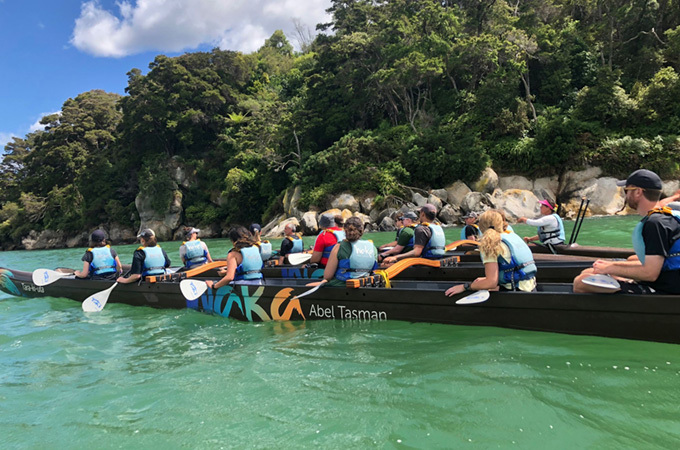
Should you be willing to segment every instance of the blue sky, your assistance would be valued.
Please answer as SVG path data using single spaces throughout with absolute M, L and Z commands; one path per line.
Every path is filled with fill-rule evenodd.
M 277 29 L 282 29 L 293 44 L 297 45 L 295 29 L 296 22 L 312 34 L 317 23 L 329 20 L 324 10 L 330 6 L 329 0 L 91 0 L 0 0 L 0 151 L 12 136 L 24 137 L 28 132 L 35 130 L 42 116 L 59 111 L 64 101 L 86 91 L 97 89 L 123 94 L 127 83 L 127 72 L 136 67 L 146 73 L 148 65 L 158 53 L 173 56 L 188 51 L 209 50 L 215 47 L 246 52 L 254 51 Z

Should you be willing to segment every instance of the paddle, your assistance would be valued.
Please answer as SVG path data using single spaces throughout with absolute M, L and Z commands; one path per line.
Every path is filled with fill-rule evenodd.
M 594 274 L 590 275 L 581 281 L 585 284 L 606 289 L 616 290 L 620 289 L 620 285 L 618 281 L 612 277 L 608 275 L 602 274 Z
M 145 281 L 152 283 L 159 281 L 177 280 L 199 276 L 213 269 L 226 267 L 227 263 L 226 260 L 217 260 L 183 272 L 178 272 L 155 276 L 146 276 Z
M 74 274 L 68 273 L 58 272 L 53 270 L 47 269 L 35 269 L 32 274 L 32 279 L 33 283 L 37 286 L 45 286 L 50 284 L 60 279 Z
M 323 286 L 323 285 L 327 283 L 327 280 L 323 279 L 319 284 L 315 286 L 311 289 L 306 291 L 301 294 L 295 296 L 296 298 L 300 298 L 308 295 L 313 293 Z
M 105 306 L 108 300 L 110 294 L 113 289 L 117 286 L 118 282 L 115 282 L 112 286 L 107 289 L 103 291 L 98 292 L 88 297 L 83 301 L 82 306 L 83 311 L 88 312 L 98 312 L 102 310 Z
M 293 253 L 287 255 L 288 260 L 289 264 L 293 265 L 297 265 L 302 264 L 310 260 L 313 254 L 309 253 Z
M 184 297 L 188 300 L 194 300 L 200 297 L 208 288 L 207 284 L 205 282 L 198 280 L 182 280 L 180 283 L 180 289 Z
M 448 251 L 455 250 L 458 246 L 463 245 L 469 245 L 478 246 L 479 242 L 478 241 L 470 240 L 464 239 L 466 240 L 458 240 L 451 243 L 445 246 L 445 250 Z
M 421 265 L 438 268 L 454 266 L 460 261 L 460 257 L 450 257 L 436 260 L 421 258 L 409 258 L 401 260 L 384 270 L 379 270 L 375 271 L 375 275 L 356 279 L 347 280 L 346 285 L 349 288 L 357 288 L 367 286 L 383 284 L 389 288 L 390 286 L 389 280 L 408 268 L 417 265 Z
M 489 290 L 479 290 L 458 300 L 454 303 L 461 305 L 465 305 L 481 303 L 487 300 L 490 296 Z

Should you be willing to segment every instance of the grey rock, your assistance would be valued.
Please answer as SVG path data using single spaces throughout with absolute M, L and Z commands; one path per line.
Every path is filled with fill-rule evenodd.
M 473 185 L 473 190 L 478 192 L 487 193 L 491 193 L 497 188 L 499 183 L 498 176 L 494 170 L 490 168 L 486 168 L 482 173 L 477 181 Z
M 522 176 L 509 176 L 499 178 L 499 185 L 498 187 L 502 190 L 514 189 L 527 190 L 531 191 L 534 187 L 534 183 L 526 178 Z
M 471 192 L 470 188 L 466 184 L 461 181 L 457 181 L 446 188 L 447 194 L 447 202 L 452 205 L 456 206 L 460 206 L 463 200 L 467 194 Z
M 416 206 L 421 207 L 428 203 L 428 202 L 427 198 L 420 194 L 416 192 L 412 194 L 412 198 L 413 204 L 414 202 Z

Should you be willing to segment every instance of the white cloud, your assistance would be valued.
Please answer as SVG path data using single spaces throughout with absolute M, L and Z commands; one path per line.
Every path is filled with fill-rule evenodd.
M 4 153 L 4 148 L 7 143 L 11 142 L 13 137 L 16 136 L 14 133 L 2 132 L 0 132 L 0 153 Z M 0 0 L 1 4 L 2 0 Z
M 80 50 L 96 56 L 121 57 L 146 51 L 178 52 L 195 48 L 203 44 L 214 45 L 226 50 L 238 50 L 246 53 L 258 49 L 275 30 L 282 29 L 291 42 L 295 45 L 294 20 L 314 31 L 317 23 L 328 22 L 330 18 L 325 11 L 330 5 L 330 0 L 233 0 L 227 1 L 205 0 L 142 0 L 117 2 L 118 10 L 117 14 L 103 8 L 97 0 L 91 0 L 82 4 L 80 16 L 76 20 L 71 43 Z
M 45 126 L 39 122 L 41 121 L 43 117 L 54 114 L 61 114 L 61 111 L 56 111 L 54 112 L 42 113 L 40 114 L 38 119 L 29 127 L 29 132 L 41 131 L 44 130 Z

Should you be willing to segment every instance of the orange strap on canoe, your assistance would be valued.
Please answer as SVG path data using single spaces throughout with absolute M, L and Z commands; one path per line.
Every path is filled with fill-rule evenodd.
M 466 240 L 461 240 L 455 241 L 445 246 L 445 250 L 448 251 L 452 250 L 459 246 L 463 245 L 467 245 L 478 246 L 479 242 L 478 241 L 470 240 L 464 239 Z
M 390 279 L 396 276 L 406 269 L 413 266 L 420 265 L 439 268 L 444 267 L 454 266 L 459 263 L 460 259 L 458 256 L 436 260 L 421 258 L 408 258 L 397 262 L 388 268 L 383 270 L 378 270 L 374 272 L 375 274 L 370 276 L 356 279 L 351 279 L 346 281 L 346 287 L 351 288 L 356 288 L 368 286 L 381 286 L 390 287 Z

